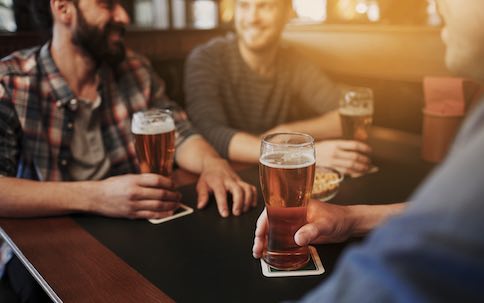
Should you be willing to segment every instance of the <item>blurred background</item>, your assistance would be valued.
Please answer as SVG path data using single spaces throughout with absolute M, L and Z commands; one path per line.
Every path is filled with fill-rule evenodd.
M 342 83 L 373 88 L 375 97 L 374 125 L 396 129 L 420 135 L 422 128 L 422 110 L 424 103 L 423 79 L 429 76 L 446 77 L 450 75 L 445 66 L 444 60 L 445 48 L 440 38 L 441 18 L 438 12 L 435 0 L 293 0 L 293 16 L 283 35 L 284 42 L 293 45 L 322 68 L 333 80 Z M 193 48 L 217 36 L 223 35 L 233 29 L 234 0 L 120 0 L 131 16 L 132 24 L 127 33 L 126 42 L 129 47 L 147 57 L 156 71 L 165 82 L 168 96 L 183 106 L 185 101 L 183 84 L 185 59 Z M 0 57 L 6 56 L 12 51 L 41 44 L 48 39 L 48 31 L 41 31 L 51 25 L 35 17 L 50 13 L 41 8 L 48 0 L 0 0 Z
M 379 24 L 440 26 L 442 21 L 438 14 L 435 0 L 299 0 L 293 0 L 294 13 L 293 24 Z M 232 24 L 234 7 L 234 0 L 122 0 L 133 21 L 133 26 L 163 29 L 198 29 L 231 28 Z M 36 28 L 31 17 L 30 10 L 35 8 L 35 2 L 44 0 L 0 0 L 0 30 L 12 32 L 30 30 Z

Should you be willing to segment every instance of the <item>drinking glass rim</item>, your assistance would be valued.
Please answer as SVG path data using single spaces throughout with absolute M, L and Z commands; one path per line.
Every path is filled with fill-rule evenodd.
M 314 139 L 311 135 L 299 132 L 278 132 L 276 133 L 271 133 L 266 135 L 262 138 L 262 142 L 265 144 L 273 146 L 277 145 L 278 146 L 299 147 L 303 147 L 309 145 L 313 145 L 314 143 Z M 295 135 L 307 138 L 309 140 L 308 142 L 300 143 L 275 143 L 266 141 L 272 137 L 278 136 L 280 135 Z
M 139 132 L 134 129 L 141 129 L 139 123 L 153 122 L 153 119 L 162 119 L 164 124 L 165 121 L 173 126 L 173 130 L 177 129 L 176 128 L 175 120 L 173 116 L 172 111 L 158 108 L 148 108 L 137 111 L 133 113 L 130 122 L 130 129 L 133 134 L 137 134 Z
M 154 107 L 156 108 L 148 108 L 133 112 L 133 116 L 136 114 L 142 114 L 144 115 L 152 113 L 156 115 L 157 114 L 170 115 L 168 116 L 172 117 L 174 112 L 169 109 L 158 108 Z
M 173 116 L 173 112 L 171 110 L 167 109 L 151 108 L 147 108 L 149 109 L 145 109 L 137 111 L 133 113 L 131 118 L 132 120 L 143 119 L 147 119 L 151 118 L 155 116 L 160 117 L 171 119 L 174 124 L 175 120 Z
M 359 86 L 349 86 L 341 88 L 340 93 L 340 99 L 345 101 L 349 101 L 350 100 L 356 96 L 361 94 L 363 93 L 367 94 L 365 100 L 368 101 L 374 102 L 374 93 L 372 88 Z

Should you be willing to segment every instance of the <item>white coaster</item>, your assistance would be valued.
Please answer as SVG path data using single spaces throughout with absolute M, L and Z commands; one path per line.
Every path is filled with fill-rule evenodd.
M 305 276 L 322 275 L 325 271 L 317 251 L 313 246 L 309 246 L 310 258 L 308 264 L 301 268 L 296 270 L 279 270 L 272 267 L 267 264 L 262 258 L 260 259 L 262 270 L 262 272 L 265 277 L 284 277 Z
M 158 219 L 149 219 L 148 221 L 152 223 L 153 224 L 159 224 L 175 219 L 188 215 L 194 212 L 193 208 L 183 204 L 180 204 L 180 207 L 173 212 L 173 214 L 164 218 Z

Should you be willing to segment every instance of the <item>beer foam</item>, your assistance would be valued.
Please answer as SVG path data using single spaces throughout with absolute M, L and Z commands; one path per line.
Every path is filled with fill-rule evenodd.
M 344 115 L 351 116 L 359 116 L 372 115 L 373 113 L 373 107 L 343 107 L 339 109 L 339 113 Z
M 175 125 L 173 120 L 169 115 L 163 116 L 154 116 L 146 115 L 142 112 L 134 113 L 132 121 L 131 130 L 133 134 L 146 135 L 151 135 L 155 134 L 171 132 L 175 129 Z
M 309 151 L 305 152 L 297 153 L 287 153 L 279 152 L 275 153 L 267 154 L 260 158 L 259 162 L 266 166 L 274 168 L 281 168 L 290 169 L 303 168 L 315 164 L 315 157 L 313 153 Z

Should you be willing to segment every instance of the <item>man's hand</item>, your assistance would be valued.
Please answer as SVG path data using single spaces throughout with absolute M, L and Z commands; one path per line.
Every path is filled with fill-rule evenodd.
M 339 170 L 345 174 L 350 174 L 348 175 L 365 173 L 368 169 L 371 162 L 368 156 L 372 149 L 364 143 L 358 141 L 342 140 L 327 140 L 318 142 L 315 144 L 316 156 L 316 161 L 318 165 L 329 166 Z
M 301 246 L 307 245 L 310 243 L 316 244 L 325 243 L 331 243 L 342 242 L 348 239 L 353 234 L 353 221 L 347 206 L 334 205 L 316 200 L 311 200 L 308 209 L 307 219 L 308 223 L 299 229 L 296 233 L 294 238 L 296 243 Z M 255 234 L 253 249 L 253 257 L 260 258 L 267 245 L 267 239 L 268 225 L 267 212 L 265 209 L 258 219 Z
M 354 235 L 355 229 L 355 218 L 349 206 L 336 205 L 315 200 L 311 200 L 308 206 L 307 219 L 308 223 L 300 228 L 296 233 L 294 237 L 296 244 L 302 246 L 307 245 L 310 243 L 316 244 L 329 243 L 337 243 L 342 242 Z
M 228 217 L 229 213 L 227 201 L 227 192 L 231 192 L 233 201 L 232 212 L 236 217 L 243 212 L 247 212 L 250 208 L 257 206 L 257 193 L 255 187 L 241 180 L 239 176 L 233 171 L 227 161 L 219 158 L 210 158 L 205 161 L 197 186 L 198 198 L 197 207 L 200 209 L 205 207 L 208 202 L 210 193 L 214 194 L 219 212 L 222 217 Z
M 157 219 L 165 216 L 167 212 L 178 208 L 181 194 L 175 191 L 173 183 L 170 178 L 155 174 L 143 174 L 139 175 L 128 175 L 113 177 L 101 181 L 95 182 L 96 186 L 94 192 L 95 196 L 90 207 L 90 211 L 96 213 L 106 216 L 115 217 L 125 217 L 135 219 L 140 218 L 153 219 Z
M 327 203 L 316 200 L 310 200 L 308 207 L 307 218 L 308 223 L 300 228 L 296 233 L 294 237 L 296 244 L 302 246 L 310 244 L 335 243 L 342 242 L 353 236 L 360 236 L 364 235 L 378 226 L 392 216 L 401 213 L 405 207 L 407 203 L 401 203 L 382 205 L 352 205 L 346 206 Z M 268 221 L 265 209 L 258 219 L 255 234 L 253 249 L 253 257 L 260 258 L 267 244 Z

